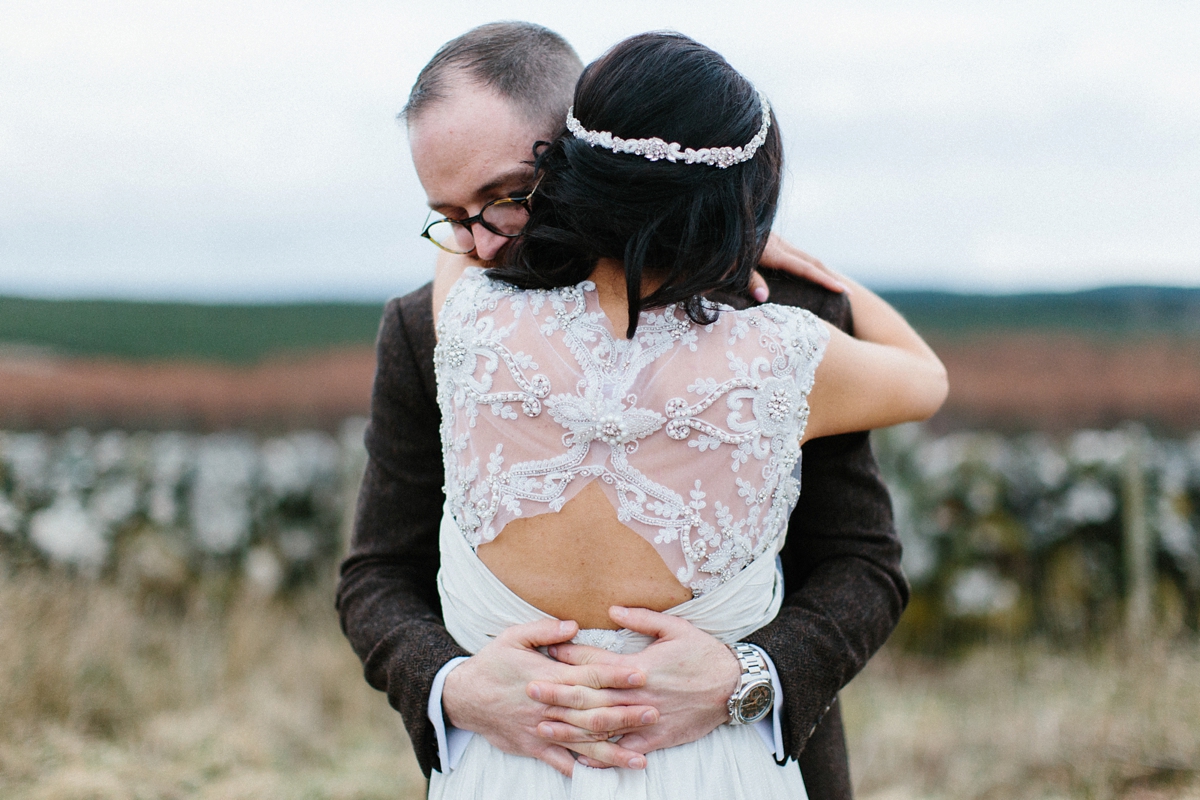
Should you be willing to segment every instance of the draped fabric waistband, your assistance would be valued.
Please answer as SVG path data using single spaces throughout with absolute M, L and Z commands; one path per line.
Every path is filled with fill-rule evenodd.
M 446 628 L 458 643 L 471 653 L 476 653 L 508 627 L 552 617 L 522 599 L 505 586 L 486 566 L 467 542 L 447 508 L 443 512 L 440 534 L 441 566 L 437 579 Z M 733 643 L 770 622 L 779 611 L 783 596 L 782 578 L 773 558 L 764 554 L 718 588 L 668 609 L 664 613 L 683 618 L 725 643 Z M 584 629 L 572 641 L 623 653 L 639 652 L 653 641 L 651 637 L 628 630 Z

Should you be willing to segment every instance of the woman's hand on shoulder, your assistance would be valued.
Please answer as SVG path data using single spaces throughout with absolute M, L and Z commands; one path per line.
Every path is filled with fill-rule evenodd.
M 849 290 L 837 274 L 825 266 L 821 261 L 797 248 L 773 232 L 769 236 L 766 247 L 759 262 L 761 267 L 781 271 L 811 281 L 838 294 Z M 750 289 L 751 295 L 759 302 L 768 302 L 769 290 L 766 280 L 756 271 L 751 274 Z

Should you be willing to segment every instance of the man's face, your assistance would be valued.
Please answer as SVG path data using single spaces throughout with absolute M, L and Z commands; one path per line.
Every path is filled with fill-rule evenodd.
M 476 215 L 488 201 L 527 192 L 533 184 L 532 145 L 540 138 L 548 138 L 545 132 L 526 118 L 515 105 L 491 91 L 461 80 L 450 87 L 447 99 L 435 102 L 409 125 L 410 148 L 417 174 L 426 194 L 429 207 L 439 214 L 452 219 L 462 219 Z M 484 264 L 495 261 L 502 248 L 512 240 L 498 235 L 477 223 L 472 226 L 476 248 L 471 257 Z

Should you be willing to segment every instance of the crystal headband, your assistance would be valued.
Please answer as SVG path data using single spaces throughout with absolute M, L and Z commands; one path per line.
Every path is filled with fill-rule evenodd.
M 594 131 L 586 129 L 573 114 L 573 106 L 569 109 L 566 120 L 566 126 L 573 135 L 593 147 L 599 146 L 617 153 L 627 153 L 642 156 L 651 161 L 663 159 L 673 162 L 682 161 L 687 164 L 702 163 L 722 169 L 750 160 L 765 141 L 770 125 L 770 105 L 761 90 L 758 94 L 762 108 L 762 124 L 755 136 L 745 146 L 692 149 L 683 147 L 677 142 L 668 143 L 657 137 L 638 139 L 622 139 L 607 131 Z

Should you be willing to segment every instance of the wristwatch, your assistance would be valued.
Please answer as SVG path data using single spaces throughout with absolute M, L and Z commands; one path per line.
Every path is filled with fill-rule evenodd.
M 748 724 L 759 721 L 774 708 L 774 689 L 766 662 L 757 649 L 750 645 L 740 642 L 728 646 L 738 660 L 742 670 L 739 685 L 728 701 L 729 724 L 734 725 Z

